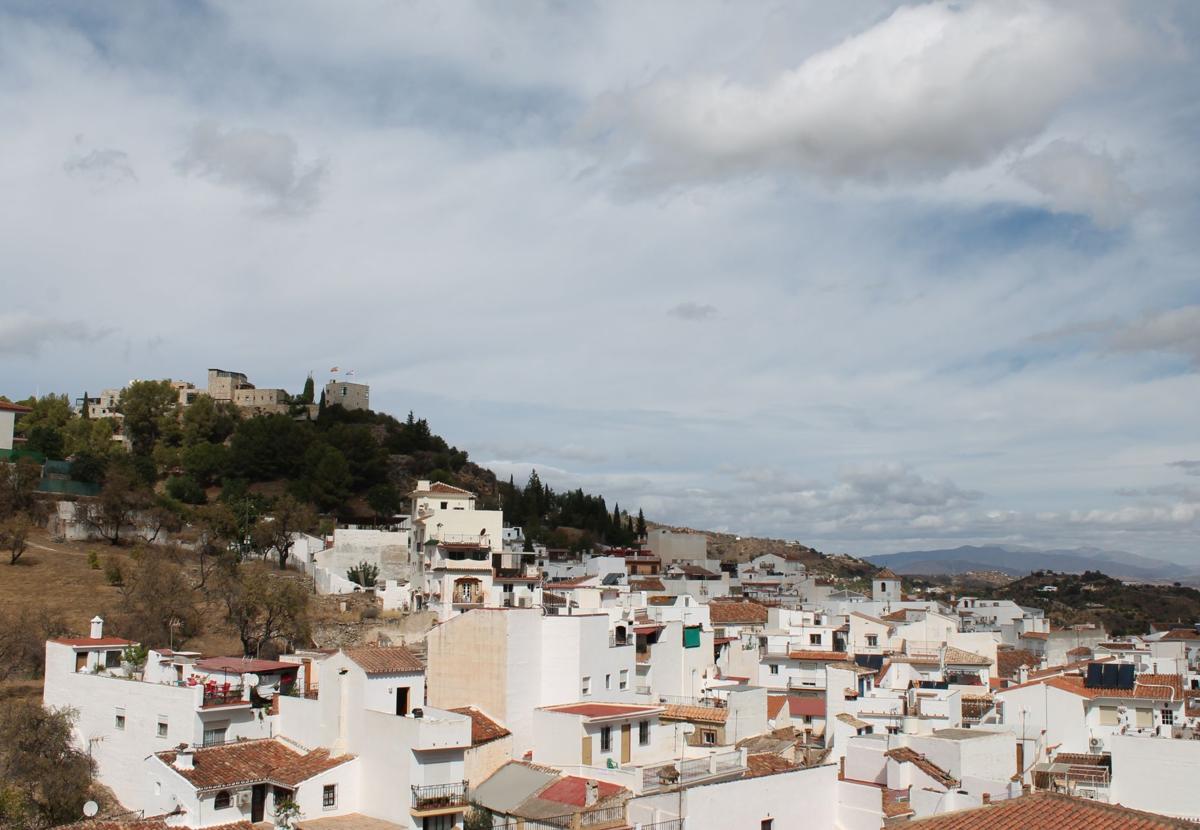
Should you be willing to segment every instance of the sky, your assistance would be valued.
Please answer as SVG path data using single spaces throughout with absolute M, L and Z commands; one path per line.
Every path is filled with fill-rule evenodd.
M 3 0 L 0 24 L 0 394 L 91 393 L 144 377 L 204 381 L 208 366 L 245 371 L 257 385 L 298 391 L 310 370 L 321 383 L 335 365 L 370 384 L 373 407 L 402 416 L 411 410 L 478 462 L 521 482 L 532 468 L 556 488 L 582 487 L 664 523 L 797 540 L 829 552 L 867 554 L 974 543 L 1106 547 L 1200 566 L 1200 60 L 1200 6 L 1187 2 L 615 2 L 61 2 Z

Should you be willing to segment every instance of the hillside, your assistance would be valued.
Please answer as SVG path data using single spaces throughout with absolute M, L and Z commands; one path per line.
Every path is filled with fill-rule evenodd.
M 865 557 L 872 563 L 889 568 L 901 575 L 950 575 L 986 571 L 999 571 L 1015 577 L 1021 577 L 1040 570 L 1052 570 L 1065 573 L 1081 573 L 1091 570 L 1101 570 L 1117 578 L 1173 581 L 1188 578 L 1190 571 L 1176 563 L 1139 556 L 1131 553 L 1090 548 L 1040 550 L 1035 548 L 1011 546 L 968 546 L 949 549 L 911 551 Z
M 1109 632 L 1114 635 L 1145 634 L 1152 628 L 1189 627 L 1200 619 L 1200 590 L 1180 585 L 1127 584 L 1097 571 L 1090 571 L 1079 575 L 1048 572 L 1038 572 L 998 588 L 979 592 L 980 597 L 1009 599 L 1021 605 L 1043 609 L 1053 624 L 1062 625 L 1090 622 L 1103 623 Z

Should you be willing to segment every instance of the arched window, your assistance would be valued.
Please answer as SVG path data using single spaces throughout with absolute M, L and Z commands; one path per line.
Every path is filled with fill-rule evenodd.
M 231 803 L 231 793 L 227 790 L 222 790 L 217 793 L 214 800 L 214 809 L 224 809 L 229 807 Z

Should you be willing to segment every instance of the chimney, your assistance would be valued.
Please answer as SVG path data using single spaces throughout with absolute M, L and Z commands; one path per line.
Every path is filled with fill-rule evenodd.
M 1022 785 L 1022 795 L 1026 795 L 1030 794 L 1032 789 L 1030 784 L 1027 783 Z
M 585 787 L 585 807 L 591 807 L 598 801 L 598 783 L 594 780 L 587 780 Z
M 303 688 L 304 696 L 308 698 L 312 690 L 312 660 L 308 658 L 302 659 L 303 676 L 304 674 Z
M 104 622 L 102 618 L 98 615 L 91 619 L 90 638 L 96 640 L 103 638 L 103 626 Z
M 1022 664 L 1018 669 L 1018 682 L 1022 684 L 1029 682 L 1029 666 Z
M 176 757 L 173 765 L 176 769 L 183 770 L 190 770 L 194 769 L 194 747 L 182 745 L 176 751 Z
M 990 804 L 991 798 L 991 794 L 986 792 L 982 794 L 982 804 L 986 805 Z

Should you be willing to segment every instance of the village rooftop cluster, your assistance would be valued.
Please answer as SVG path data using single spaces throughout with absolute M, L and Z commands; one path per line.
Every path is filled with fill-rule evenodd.
M 1191 774 L 1200 762 L 1200 633 L 1187 627 L 1117 641 L 1096 625 L 1054 629 L 1041 611 L 1007 601 L 907 595 L 901 578 L 884 569 L 862 594 L 808 571 L 799 552 L 786 547 L 743 563 L 711 559 L 705 535 L 652 527 L 636 546 L 575 553 L 527 543 L 520 527 L 505 527 L 501 511 L 480 509 L 474 493 L 436 481 L 419 481 L 408 512 L 383 529 L 339 525 L 327 538 L 296 533 L 289 562 L 312 577 L 321 594 L 372 593 L 385 610 L 432 612 L 429 632 L 358 647 L 297 651 L 269 660 L 174 651 L 165 643 L 146 643 L 145 662 L 130 662 L 132 642 L 107 635 L 98 616 L 88 636 L 47 642 L 44 704 L 77 709 L 76 740 L 97 761 L 99 777 L 144 828 L 240 828 L 287 824 L 302 830 L 388 830 L 641 828 L 647 830 L 957 828 L 1175 828 L 1200 817 L 1200 793 Z M 346 578 L 348 569 L 365 561 L 378 569 L 378 582 L 364 587 Z

